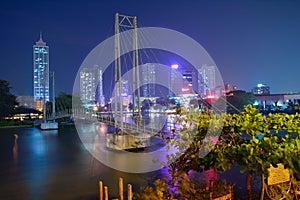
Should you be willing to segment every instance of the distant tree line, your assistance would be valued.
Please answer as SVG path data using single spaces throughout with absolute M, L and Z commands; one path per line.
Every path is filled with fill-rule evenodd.
M 10 91 L 11 88 L 8 81 L 4 80 L 0 80 L 0 120 L 2 120 L 6 117 L 13 113 L 15 106 L 19 105 L 18 104 L 16 100 L 16 96 L 12 95 Z
M 77 108 L 78 108 L 82 106 L 82 103 L 79 96 L 76 96 L 62 92 L 61 91 L 57 97 L 55 97 L 55 112 L 65 111 L 69 111 L 71 110 L 73 105 Z M 47 114 L 53 113 L 52 112 L 52 102 L 47 102 Z
M 8 81 L 4 80 L 0 80 L 0 120 L 4 120 L 5 118 L 6 117 L 14 114 L 19 111 L 15 107 L 18 106 L 18 102 L 16 100 L 16 96 L 14 95 L 10 92 L 11 88 L 11 87 Z M 67 111 L 72 109 L 72 101 L 76 106 L 81 107 L 82 103 L 79 96 L 77 97 L 72 96 L 72 95 L 61 92 L 55 99 L 56 103 L 56 112 L 63 111 Z M 47 102 L 46 106 L 47 114 L 53 113 L 52 112 L 52 102 Z

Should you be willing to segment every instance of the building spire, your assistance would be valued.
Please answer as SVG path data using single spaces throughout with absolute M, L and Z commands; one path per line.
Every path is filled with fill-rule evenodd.
M 42 36 L 42 31 L 40 31 L 40 35 L 39 39 L 36 43 L 36 45 L 43 46 L 47 45 L 45 44 L 47 43 L 43 41 Z
M 39 41 L 43 42 L 42 35 L 42 31 L 40 31 L 40 37 Z

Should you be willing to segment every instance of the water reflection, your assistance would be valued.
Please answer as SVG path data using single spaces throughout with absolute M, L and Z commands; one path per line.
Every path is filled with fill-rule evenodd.
M 13 153 L 13 157 L 15 162 L 17 163 L 18 161 L 18 138 L 19 138 L 18 134 L 14 134 L 14 140 Z
M 41 131 L 40 134 L 35 135 L 35 142 L 33 142 L 31 143 L 31 147 L 35 155 L 38 156 L 43 157 L 47 155 L 48 147 L 49 144 L 48 143 L 49 137 L 56 137 L 58 134 L 58 130 L 43 130 L 45 131 Z
M 162 163 L 167 163 L 167 155 L 171 153 L 175 152 L 175 148 L 171 148 L 168 150 L 166 150 L 166 146 L 162 146 L 161 148 L 155 149 L 155 151 L 130 152 L 122 150 L 115 150 L 107 148 L 107 142 L 106 137 L 108 126 L 102 123 L 95 122 L 86 124 L 88 123 L 77 124 L 77 127 L 76 127 L 80 134 L 79 134 L 82 141 L 89 152 L 98 160 L 102 163 L 109 167 L 125 172 L 134 173 L 142 173 L 154 171 L 158 170 L 162 168 Z
M 75 127 L 64 127 L 57 131 L 44 131 L 34 128 L 10 129 L 1 129 L 0 140 L 0 199 L 97 199 L 99 190 L 98 185 L 99 180 L 109 187 L 109 200 L 118 196 L 118 180 L 121 176 L 124 180 L 124 185 L 130 182 L 133 186 L 133 191 L 138 192 L 140 186 L 144 186 L 151 185 L 156 179 L 164 177 L 167 173 L 167 169 L 146 173 L 126 173 L 107 167 L 96 159 L 86 150 L 77 134 Z M 109 127 L 101 123 L 90 126 L 86 125 L 86 129 L 82 126 L 82 133 L 90 143 L 92 152 L 101 149 L 98 144 L 100 143 Z M 240 166 L 234 165 L 230 171 L 218 175 L 221 179 L 226 178 L 229 183 L 236 183 L 239 187 L 235 188 L 240 191 L 246 191 L 245 187 L 246 174 L 239 175 Z M 111 153 L 105 159 L 116 160 L 113 162 L 128 163 L 139 165 L 146 161 L 135 158 L 127 159 L 123 158 L 117 161 L 118 157 Z M 200 174 L 208 179 L 214 178 L 214 173 Z M 16 141 L 13 136 L 16 132 L 19 136 Z M 93 130 L 93 134 L 89 134 L 87 130 Z
M 124 173 L 105 166 L 93 157 L 89 153 L 84 147 L 73 126 L 64 127 L 57 131 L 42 131 L 36 128 L 5 129 L 1 129 L 0 140 L 0 199 L 97 199 L 98 195 L 98 180 L 103 180 L 103 183 L 109 187 L 109 191 L 110 199 L 115 198 L 119 192 L 117 187 L 119 176 L 124 178 L 124 184 L 131 183 L 134 188 L 134 192 L 138 190 L 140 186 L 145 186 L 152 182 L 157 178 L 161 177 L 159 172 L 155 172 L 148 174 L 136 174 Z M 101 131 L 105 132 L 105 127 L 101 128 L 100 124 L 87 129 L 94 130 L 95 134 L 91 137 L 85 132 L 92 145 L 95 139 L 97 141 L 102 137 L 100 133 Z M 18 135 L 18 139 L 13 138 L 16 132 Z
M 161 169 L 163 164 L 167 163 L 168 155 L 173 154 L 175 155 L 178 151 L 177 147 L 173 146 L 169 146 L 169 148 L 162 144 L 162 139 L 155 136 L 166 134 L 168 136 L 170 132 L 173 132 L 178 129 L 176 122 L 176 115 L 168 115 L 156 113 L 150 113 L 147 119 L 143 118 L 142 119 L 139 126 L 134 120 L 136 119 L 129 115 L 123 116 L 126 126 L 125 130 L 132 130 L 143 133 L 146 129 L 148 133 L 150 130 L 154 137 L 151 137 L 150 141 L 151 145 L 145 149 L 146 151 L 135 153 L 137 152 L 130 152 L 121 150 L 117 151 L 107 148 L 107 146 L 112 146 L 106 142 L 113 142 L 113 139 L 108 141 L 106 136 L 107 132 L 111 133 L 114 132 L 114 127 L 97 121 L 91 121 L 79 119 L 75 119 L 76 127 L 80 138 L 87 150 L 98 160 L 107 166 L 124 172 L 135 173 L 144 173 Z M 147 133 L 145 137 L 150 137 Z M 126 142 L 126 139 L 122 139 L 122 141 Z

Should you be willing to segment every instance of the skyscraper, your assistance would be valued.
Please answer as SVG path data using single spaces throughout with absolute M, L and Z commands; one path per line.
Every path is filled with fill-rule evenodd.
M 197 82 L 198 79 L 196 71 L 193 69 L 189 69 L 191 70 L 187 70 L 182 73 L 182 78 L 183 80 L 181 93 L 184 94 L 194 94 L 196 90 L 197 91 L 198 91 L 198 87 Z
M 198 76 L 199 85 L 198 90 L 199 88 L 199 93 L 205 96 L 210 95 L 214 95 L 214 90 L 216 86 L 216 66 L 211 66 L 203 65 L 199 71 L 199 78 Z
M 43 109 L 43 102 L 45 102 L 49 101 L 49 48 L 43 40 L 42 38 L 42 34 L 40 34 L 40 38 L 39 39 L 33 47 L 33 91 L 34 95 L 35 107 L 36 109 L 41 110 Z
M 127 97 L 129 94 L 129 83 L 127 79 L 122 79 L 122 83 L 121 90 L 122 88 L 121 95 L 123 97 Z
M 98 75 L 99 81 L 98 79 L 97 95 L 97 102 L 103 105 L 105 104 L 105 99 L 103 89 L 103 71 L 104 70 L 100 69 L 98 71 Z
M 180 69 L 178 64 L 172 64 L 170 68 L 169 74 L 170 72 L 169 79 L 169 97 L 172 97 L 177 96 L 177 95 L 182 93 L 183 81 L 183 77 L 181 72 L 179 71 L 183 69 Z
M 145 97 L 154 97 L 155 95 L 155 87 L 156 77 L 155 64 L 149 63 L 145 63 L 141 68 L 142 78 L 141 82 L 142 86 L 142 96 Z
M 83 67 L 80 73 L 80 92 L 81 100 L 84 106 L 87 107 L 91 107 L 95 106 L 98 101 L 100 104 L 104 104 L 103 86 L 103 82 L 102 75 L 103 73 L 101 69 L 96 65 L 93 67 Z

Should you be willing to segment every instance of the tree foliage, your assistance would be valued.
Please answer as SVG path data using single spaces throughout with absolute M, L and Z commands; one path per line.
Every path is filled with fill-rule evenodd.
M 61 92 L 55 100 L 56 106 L 56 111 L 63 110 L 68 110 L 72 108 L 72 95 Z
M 56 106 L 56 111 L 64 111 L 72 109 L 72 106 L 75 106 L 76 108 L 80 108 L 82 104 L 82 103 L 79 96 L 68 94 L 62 92 L 55 98 Z
M 12 113 L 16 105 L 17 105 L 16 98 L 14 95 L 10 93 L 10 89 L 9 82 L 5 80 L 0 80 L 0 120 L 1 120 L 5 117 Z
M 243 111 L 243 109 L 246 105 L 254 103 L 255 97 L 253 93 L 244 91 L 242 90 L 237 90 L 229 93 L 228 93 L 226 98 L 227 110 L 230 113 L 238 113 L 239 111 Z M 220 98 L 219 101 L 221 101 L 224 99 Z
M 285 167 L 289 169 L 291 175 L 300 179 L 300 113 L 290 115 L 283 113 L 270 114 L 265 116 L 254 107 L 249 105 L 245 107 L 243 112 L 236 114 L 230 114 L 226 113 L 220 114 L 215 114 L 208 112 L 182 111 L 178 121 L 181 125 L 180 129 L 177 133 L 177 137 L 169 142 L 168 146 L 175 146 L 179 151 L 175 154 L 169 155 L 169 172 L 171 181 L 166 181 L 170 188 L 179 183 L 184 174 L 189 174 L 190 171 L 194 171 L 201 172 L 205 169 L 212 169 L 223 172 L 229 170 L 234 163 L 238 163 L 241 167 L 241 173 L 246 171 L 254 173 L 262 177 L 268 177 L 268 169 L 271 165 L 275 167 L 281 162 Z M 204 157 L 199 156 L 201 147 L 211 149 L 209 153 Z M 218 139 L 217 145 L 213 145 L 212 141 L 216 139 L 212 133 L 216 131 L 215 137 L 219 135 L 217 132 L 221 128 L 220 136 Z M 212 137 L 206 137 L 209 130 Z M 191 195 L 190 198 L 195 198 Z
M 215 169 L 221 171 L 229 170 L 233 163 L 237 162 L 242 167 L 242 171 L 253 170 L 259 174 L 263 174 L 267 175 L 267 170 L 270 166 L 270 164 L 275 165 L 279 163 L 283 163 L 291 170 L 292 174 L 300 174 L 300 162 L 298 158 L 300 157 L 300 141 L 299 137 L 300 131 L 300 114 L 291 115 L 279 113 L 265 116 L 252 106 L 246 106 L 243 112 L 236 114 L 220 114 L 225 117 L 215 117 L 206 112 L 196 114 L 194 111 L 193 117 L 187 117 L 186 120 L 191 122 L 194 126 L 195 134 L 193 141 L 186 149 L 181 156 L 170 164 L 176 166 L 176 170 L 187 172 L 190 170 L 202 171 L 201 165 L 204 165 L 206 169 Z M 199 158 L 199 150 L 203 144 L 203 139 L 207 133 L 211 123 L 218 124 L 222 124 L 219 120 L 224 120 L 222 131 L 217 145 L 213 146 L 212 150 L 205 158 Z M 181 135 L 178 140 L 172 141 L 180 150 L 184 144 Z M 180 135 L 190 134 L 193 130 L 184 128 L 177 132 Z

